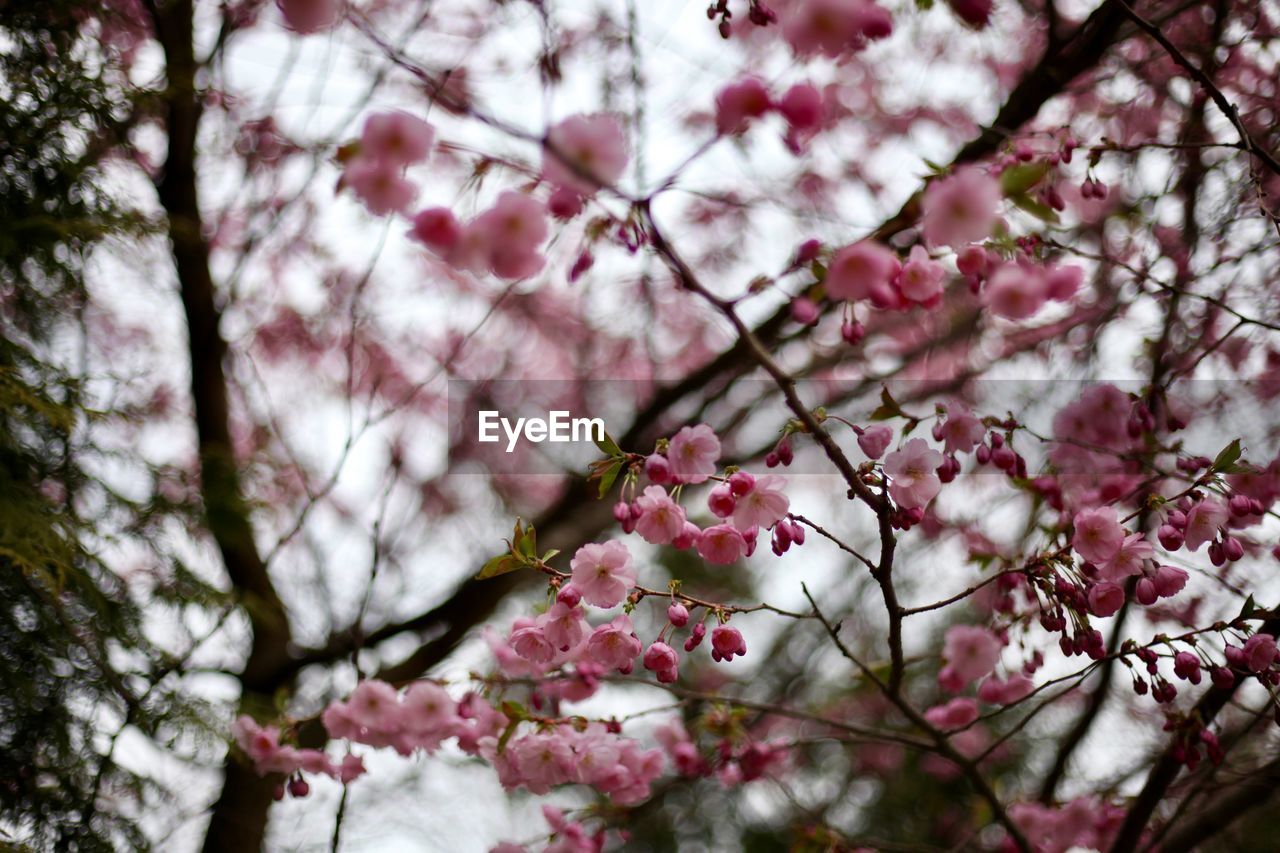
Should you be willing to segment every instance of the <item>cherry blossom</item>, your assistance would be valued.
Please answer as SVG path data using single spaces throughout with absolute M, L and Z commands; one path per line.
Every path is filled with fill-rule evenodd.
M 1001 195 L 998 181 L 976 166 L 964 166 L 949 175 L 930 182 L 922 202 L 923 235 L 930 246 L 948 246 L 958 249 L 964 248 L 967 244 L 983 240 L 990 236 L 994 224 Z
M 762 82 L 753 77 L 746 77 L 723 88 L 716 94 L 716 105 L 715 120 L 717 131 L 724 135 L 739 134 L 747 129 L 751 120 L 765 115 L 773 106 L 769 93 Z
M 421 119 L 403 112 L 395 111 L 370 115 L 364 125 L 360 142 L 360 157 L 384 164 L 403 166 L 420 162 L 428 157 L 434 138 L 434 130 L 431 125 Z
M 863 241 L 838 250 L 832 258 L 824 281 L 828 297 L 834 300 L 858 300 L 869 299 L 887 301 L 892 297 L 890 284 L 901 266 L 891 251 L 872 241 Z
M 622 177 L 629 159 L 623 129 L 616 116 L 608 114 L 570 116 L 553 126 L 547 133 L 547 151 L 543 160 L 542 175 L 551 183 L 586 197 L 593 196 L 600 186 L 612 186 Z
M 1115 509 L 1109 506 L 1081 510 L 1075 515 L 1072 546 L 1082 557 L 1095 563 L 1103 563 L 1117 555 L 1126 540 L 1126 534 L 1117 517 Z
M 936 471 L 943 461 L 942 454 L 931 448 L 923 439 L 913 438 L 906 442 L 901 449 L 890 454 L 885 458 L 884 467 L 885 473 L 890 477 L 889 490 L 891 496 L 897 504 L 908 509 L 926 506 L 938 493 L 942 485 Z
M 697 549 L 700 556 L 710 563 L 725 565 L 733 563 L 745 556 L 748 550 L 748 544 L 742 532 L 732 524 L 718 524 L 703 530 L 697 541 Z
M 634 632 L 630 618 L 623 614 L 616 617 L 610 622 L 595 629 L 588 640 L 587 651 L 592 660 L 604 667 L 626 673 L 631 671 L 634 660 L 641 653 L 641 644 Z
M 781 491 L 786 484 L 784 477 L 770 474 L 755 479 L 748 491 L 738 497 L 732 513 L 733 524 L 740 530 L 746 531 L 753 527 L 769 528 L 786 515 L 790 505 L 789 498 Z
M 720 441 L 711 428 L 705 424 L 684 427 L 671 438 L 667 456 L 672 473 L 680 482 L 694 484 L 705 482 L 715 471 L 721 452 Z
M 975 681 L 991 673 L 999 660 L 1001 645 L 998 639 L 987 629 L 979 626 L 958 625 L 947 629 L 943 651 L 943 656 L 947 664 L 962 681 L 966 683 Z
M 600 607 L 608 608 L 619 604 L 635 584 L 637 572 L 631 561 L 631 555 L 624 544 L 615 540 L 611 540 L 604 543 L 587 544 L 580 547 L 571 561 L 572 583 L 587 603 Z
M 661 486 L 648 486 L 635 502 L 640 511 L 640 516 L 636 520 L 636 531 L 647 541 L 654 544 L 669 544 L 675 540 L 683 530 L 686 519 L 684 509 L 677 504 Z

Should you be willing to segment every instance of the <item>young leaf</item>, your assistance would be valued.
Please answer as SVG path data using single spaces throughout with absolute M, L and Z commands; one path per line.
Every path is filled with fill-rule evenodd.
M 526 564 L 513 555 L 509 553 L 497 556 L 487 561 L 475 578 L 479 580 L 492 578 L 521 568 Z
M 609 433 L 605 431 L 602 439 L 596 439 L 595 443 L 600 450 L 611 457 L 620 457 L 625 456 L 623 452 Z
M 1236 468 L 1236 462 L 1240 459 L 1242 451 L 1240 439 L 1236 438 L 1221 450 L 1216 456 L 1212 466 L 1212 471 L 1230 473 Z
M 621 470 L 623 465 L 623 460 L 618 459 L 602 472 L 600 479 L 599 497 L 602 498 L 606 495 L 612 486 Z

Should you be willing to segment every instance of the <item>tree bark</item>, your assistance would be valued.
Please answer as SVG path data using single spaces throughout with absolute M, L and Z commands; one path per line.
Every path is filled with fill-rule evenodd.
M 229 578 L 250 619 L 253 634 L 249 653 L 240 676 L 242 708 L 269 706 L 278 681 L 273 675 L 286 655 L 290 632 L 287 616 L 256 545 L 231 440 L 227 385 L 224 364 L 227 348 L 219 328 L 220 319 L 197 191 L 196 149 L 201 113 L 201 94 L 194 83 L 198 67 L 194 52 L 192 0 L 173 0 L 161 6 L 149 4 L 157 36 L 165 53 L 167 86 L 164 96 L 168 142 L 166 163 L 156 188 L 168 221 L 168 232 L 187 329 L 195 428 L 199 445 L 200 487 L 208 531 L 217 545 Z M 227 754 L 222 791 L 214 805 L 204 844 L 205 851 L 250 851 L 262 848 L 274 779 L 260 777 Z

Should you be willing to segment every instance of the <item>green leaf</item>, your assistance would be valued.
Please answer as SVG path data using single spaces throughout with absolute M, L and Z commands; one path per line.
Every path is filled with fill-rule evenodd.
M 513 544 L 516 551 L 530 560 L 535 560 L 537 557 L 536 532 L 533 525 L 529 525 L 525 530 L 524 534 L 517 539 Z
M 619 447 L 614 439 L 605 431 L 602 439 L 595 440 L 597 447 L 606 454 L 613 457 L 621 457 L 625 455 Z
M 1048 172 L 1050 167 L 1047 162 L 1035 162 L 1016 165 L 1004 170 L 1000 177 L 1001 189 L 1007 197 L 1023 194 L 1038 183 Z
M 1251 593 L 1245 601 L 1239 614 L 1235 620 L 1249 619 L 1254 613 L 1256 608 L 1254 597 Z
M 497 746 L 497 750 L 498 754 L 502 754 L 520 722 L 520 719 L 511 719 L 507 726 L 500 737 Z
M 900 406 L 886 388 L 882 388 L 881 397 L 881 405 L 871 414 L 869 419 L 873 421 L 887 420 L 895 417 L 906 416 Z
M 475 578 L 479 580 L 492 578 L 524 567 L 526 564 L 513 555 L 509 553 L 497 556 L 487 561 Z
M 1059 216 L 1053 209 L 1023 193 L 1010 195 L 1008 199 L 1020 208 L 1045 222 L 1055 224 L 1059 222 Z
M 1242 454 L 1241 441 L 1237 438 L 1221 450 L 1216 456 L 1212 466 L 1213 471 L 1221 473 L 1231 473 L 1238 469 L 1236 465 Z
M 603 498 L 609 491 L 623 467 L 623 460 L 619 459 L 612 464 L 602 473 L 600 478 L 599 497 Z

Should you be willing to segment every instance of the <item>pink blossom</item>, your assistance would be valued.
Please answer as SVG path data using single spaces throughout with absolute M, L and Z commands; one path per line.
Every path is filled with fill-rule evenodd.
M 972 277 L 978 277 L 985 276 L 991 264 L 991 259 L 986 248 L 980 245 L 971 245 L 959 250 L 956 261 L 958 270 L 961 274 Z
M 362 759 L 360 756 L 349 753 L 343 757 L 339 766 L 337 779 L 343 784 L 348 784 L 363 775 L 367 772 Z
M 553 787 L 570 781 L 574 770 L 575 758 L 569 743 L 559 732 L 529 734 L 508 744 L 512 762 L 518 767 L 519 779 L 534 794 L 545 794 Z
M 544 260 L 537 250 L 548 234 L 545 205 L 522 193 L 509 191 L 501 194 L 492 208 L 479 215 L 469 227 L 482 233 L 488 249 L 488 264 L 493 273 L 501 278 L 516 279 L 532 276 L 542 268 Z
M 987 26 L 994 4 L 994 0 L 948 0 L 949 4 L 957 16 L 966 23 L 976 28 L 981 29 Z
M 745 656 L 747 649 L 745 641 L 740 631 L 727 625 L 719 625 L 711 632 L 712 654 L 713 659 L 719 661 L 731 661 L 734 656 Z
M 697 552 L 708 562 L 716 564 L 730 564 L 740 559 L 747 554 L 748 546 L 742 532 L 730 524 L 719 524 L 703 530 L 697 541 Z
M 359 682 L 346 702 L 351 720 L 361 727 L 382 731 L 390 730 L 398 726 L 400 710 L 399 698 L 395 688 L 386 682 L 374 679 L 367 679 Z
M 825 110 L 824 100 L 821 92 L 811 84 L 799 83 L 790 87 L 777 104 L 777 108 L 792 128 L 799 131 L 815 130 L 823 121 Z
M 948 246 L 959 249 L 970 243 L 984 240 L 989 237 L 996 220 L 997 207 L 1002 197 L 998 180 L 976 166 L 962 166 L 951 175 L 931 181 L 926 190 L 922 203 L 922 226 L 924 239 L 930 246 Z
M 279 755 L 282 748 L 279 742 L 279 729 L 272 726 L 262 727 L 249 715 L 241 715 L 232 723 L 231 732 L 239 748 L 248 756 L 260 773 L 268 772 L 264 768 L 272 765 Z
M 402 212 L 409 207 L 417 193 L 417 187 L 403 176 L 401 167 L 397 164 L 357 157 L 348 163 L 343 175 L 343 181 L 364 204 L 371 213 L 378 215 Z
M 946 406 L 946 418 L 939 429 L 937 437 L 944 442 L 946 453 L 970 453 L 981 442 L 985 432 L 984 424 L 963 404 L 954 403 Z
M 1075 515 L 1072 547 L 1085 559 L 1096 564 L 1102 564 L 1117 554 L 1125 541 L 1125 530 L 1119 523 L 1115 509 L 1109 506 L 1082 510 Z
M 318 32 L 332 27 L 337 20 L 339 0 L 277 0 L 277 4 L 288 28 L 304 35 Z
M 678 655 L 668 644 L 659 641 L 651 644 L 644 654 L 643 663 L 645 669 L 655 672 L 660 683 L 674 683 L 678 677 Z
M 572 583 L 587 603 L 606 608 L 612 607 L 621 602 L 635 585 L 637 570 L 631 565 L 631 557 L 625 545 L 615 540 L 602 543 L 592 543 L 584 545 L 578 549 L 571 561 Z
M 400 111 L 371 114 L 366 120 L 361 137 L 360 156 L 368 158 L 377 162 L 401 166 L 420 162 L 427 157 L 434 139 L 434 130 L 431 125 L 421 119 Z
M 662 486 L 647 486 L 635 502 L 641 513 L 635 524 L 635 528 L 642 538 L 653 544 L 669 544 L 679 536 L 684 527 L 686 516 L 684 509 L 676 503 Z
M 943 461 L 943 455 L 930 447 L 923 439 L 912 438 L 899 450 L 889 454 L 884 461 L 884 471 L 891 479 L 889 487 L 890 495 L 899 506 L 909 509 L 926 506 L 941 490 L 941 481 L 936 472 Z
M 772 103 L 769 93 L 761 81 L 753 77 L 747 77 L 723 87 L 717 94 L 715 99 L 716 109 L 715 119 L 717 131 L 723 135 L 739 134 L 746 130 L 751 120 L 762 116 L 772 108 Z
M 622 177 L 629 159 L 623 129 L 616 116 L 609 114 L 572 115 L 551 128 L 547 136 L 547 149 L 543 161 L 543 176 L 553 185 L 574 190 L 584 197 L 591 197 L 600 186 L 611 186 Z
M 902 267 L 898 277 L 898 286 L 903 295 L 911 301 L 922 304 L 929 303 L 942 295 L 945 270 L 943 266 L 929 257 L 928 252 L 923 246 L 917 245 L 912 248 L 907 261 Z
M 1091 613 L 1099 617 L 1108 617 L 1118 612 L 1123 605 L 1125 600 L 1124 589 L 1117 584 L 1109 581 L 1095 585 L 1088 593 L 1088 599 Z
M 715 471 L 721 452 L 720 442 L 711 427 L 705 424 L 699 424 L 695 426 L 685 426 L 671 438 L 667 454 L 667 458 L 673 474 L 683 483 L 694 484 L 705 482 Z
M 732 520 L 734 525 L 740 530 L 747 530 L 752 527 L 768 528 L 785 516 L 789 509 L 789 500 L 782 490 L 786 483 L 785 479 L 779 475 L 767 474 L 756 479 L 750 491 L 738 498 Z
M 723 483 L 713 488 L 708 495 L 708 508 L 717 518 L 726 518 L 733 514 L 737 504 L 737 500 L 730 486 Z
M 832 58 L 861 49 L 868 40 L 886 37 L 892 32 L 892 20 L 887 11 L 870 0 L 798 0 L 787 12 L 782 33 L 797 54 L 803 56 L 820 53 Z
M 993 671 L 999 659 L 1001 648 L 1000 640 L 986 627 L 967 625 L 956 625 L 948 629 L 945 636 L 943 655 L 948 664 L 960 679 L 967 683 L 975 681 Z
M 413 238 L 418 240 L 437 253 L 444 257 L 461 239 L 462 227 L 450 209 L 438 207 L 422 210 L 413 218 L 413 226 L 410 233 Z
M 1046 284 L 1049 299 L 1064 302 L 1070 300 L 1079 289 L 1083 281 L 1084 271 L 1081 267 L 1074 265 L 1067 265 L 1063 266 L 1051 266 L 1046 271 Z
M 1044 276 L 1038 271 L 1013 262 L 998 267 L 990 276 L 983 290 L 983 302 L 998 316 L 1013 320 L 1026 319 L 1038 312 L 1048 299 L 1048 289 Z
M 1121 546 L 1112 557 L 1097 565 L 1104 580 L 1119 581 L 1141 572 L 1146 561 L 1154 556 L 1154 548 L 1149 542 L 1145 541 L 1141 533 L 1126 535 Z
M 456 712 L 456 704 L 443 687 L 428 681 L 418 681 L 405 690 L 401 707 L 399 729 L 411 735 L 416 747 L 433 752 L 443 740 L 454 735 L 460 720 Z
M 698 543 L 701 537 L 702 531 L 692 522 L 686 521 L 680 534 L 670 543 L 675 547 L 682 550 L 695 547 Z
M 580 607 L 572 606 L 556 601 L 539 620 L 545 638 L 554 647 L 563 653 L 578 646 L 586 635 L 587 627 L 584 620 L 584 613 Z
M 1207 498 L 1195 504 L 1186 515 L 1187 520 L 1184 532 L 1186 548 L 1193 552 L 1197 551 L 1202 545 L 1215 539 L 1228 520 L 1229 511 L 1219 500 Z
M 979 699 L 990 704 L 1008 705 L 1017 702 L 1029 695 L 1034 689 L 1034 683 L 1028 678 L 1020 674 L 1013 674 L 1006 680 L 1002 681 L 992 674 L 983 680 L 978 689 Z
M 629 673 L 633 666 L 634 659 L 641 653 L 641 643 L 634 633 L 630 618 L 623 613 L 606 624 L 596 628 L 588 640 L 587 652 L 591 659 L 606 669 Z
M 864 429 L 857 437 L 857 442 L 860 448 L 867 457 L 872 460 L 878 460 L 884 453 L 892 442 L 894 433 L 890 427 L 883 425 L 874 425 Z
M 832 258 L 824 280 L 827 296 L 833 300 L 888 299 L 891 295 L 890 283 L 899 270 L 899 262 L 892 252 L 877 242 L 865 240 L 838 250 Z
M 1264 633 L 1257 633 L 1250 637 L 1243 647 L 1243 653 L 1247 668 L 1251 671 L 1257 673 L 1263 672 L 1269 669 L 1276 659 L 1277 655 L 1277 643 L 1274 636 Z
M 516 628 L 511 633 L 508 641 L 511 648 L 521 657 L 534 663 L 543 664 L 550 662 L 555 656 L 556 648 L 547 637 L 542 627 L 537 625 L 528 625 Z
M 945 704 L 927 709 L 924 713 L 925 719 L 936 728 L 947 731 L 963 728 L 976 720 L 978 716 L 978 706 L 974 699 L 966 697 L 958 697 Z
M 1189 576 L 1186 571 L 1172 566 L 1164 565 L 1157 569 L 1154 579 L 1154 584 L 1159 597 L 1166 598 L 1175 595 L 1184 588 Z

